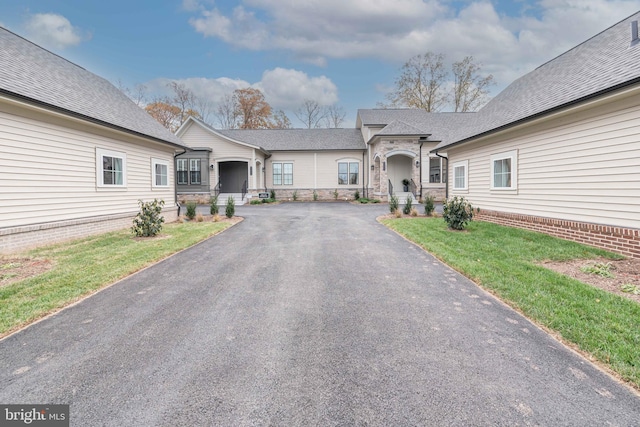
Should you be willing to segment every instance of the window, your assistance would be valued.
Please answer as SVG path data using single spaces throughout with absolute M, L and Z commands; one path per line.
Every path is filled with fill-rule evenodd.
M 429 183 L 436 183 L 447 182 L 443 178 L 441 173 L 442 169 L 442 159 L 438 157 L 431 157 L 429 160 Z
M 338 162 L 338 185 L 358 185 L 359 166 L 359 162 Z
M 185 185 L 188 184 L 188 176 L 187 163 L 187 159 L 178 159 L 177 162 L 177 184 L 181 184 Z
M 293 185 L 293 163 L 273 163 L 273 185 Z
M 463 190 L 468 190 L 468 161 L 463 161 L 459 162 L 453 164 L 454 184 L 454 189 Z
M 200 184 L 201 182 L 201 178 L 200 159 L 190 159 L 190 183 L 193 184 Z
M 168 187 L 168 176 L 169 164 L 167 161 L 156 159 L 152 159 L 152 171 L 153 187 Z
M 509 190 L 516 189 L 516 181 L 517 177 L 516 173 L 517 165 L 517 151 L 514 150 L 509 152 L 497 154 L 491 156 L 491 170 L 492 182 L 491 189 L 500 189 Z
M 126 187 L 126 156 L 124 153 L 105 150 L 96 148 L 96 169 L 97 187 Z

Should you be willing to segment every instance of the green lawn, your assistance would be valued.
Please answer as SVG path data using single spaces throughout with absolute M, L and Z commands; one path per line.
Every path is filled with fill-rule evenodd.
M 481 222 L 470 222 L 467 232 L 450 232 L 442 218 L 419 218 L 415 219 L 388 219 L 381 222 L 413 241 L 450 266 L 492 292 L 536 322 L 558 333 L 562 338 L 594 356 L 640 390 L 640 304 L 575 280 L 537 265 L 540 261 L 553 260 L 588 259 L 598 257 L 617 259 L 622 257 L 608 252 L 538 233 Z
M 42 248 L 25 253 L 25 257 L 50 260 L 55 265 L 49 272 L 9 285 L 0 287 L 0 337 L 65 306 L 97 290 L 179 251 L 189 247 L 227 228 L 230 224 L 226 222 L 189 222 L 165 224 L 159 237 L 153 238 L 134 238 L 129 230 L 118 231 Z

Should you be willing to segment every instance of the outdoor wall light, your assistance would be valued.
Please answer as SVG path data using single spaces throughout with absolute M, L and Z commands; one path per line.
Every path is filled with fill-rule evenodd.
M 210 164 L 209 168 L 212 170 L 214 169 L 214 164 Z
M 371 165 L 371 169 L 372 171 L 376 168 L 375 167 L 374 165 Z
M 420 161 L 418 160 L 416 160 L 416 167 L 419 167 L 420 163 Z
M 253 168 L 254 167 L 250 166 L 250 176 L 254 175 L 253 174 Z
M 383 162 L 383 171 L 386 171 L 386 162 Z

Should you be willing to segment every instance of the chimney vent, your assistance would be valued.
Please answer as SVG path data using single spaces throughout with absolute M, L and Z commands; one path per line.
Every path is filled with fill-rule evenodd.
M 637 20 L 631 22 L 631 46 L 633 46 L 639 43 L 640 42 L 639 35 L 638 26 L 638 22 Z

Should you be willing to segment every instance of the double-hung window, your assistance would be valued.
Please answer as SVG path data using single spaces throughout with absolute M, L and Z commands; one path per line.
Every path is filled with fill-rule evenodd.
M 359 167 L 359 162 L 338 162 L 338 185 L 358 185 Z
M 201 184 L 201 178 L 200 159 L 190 159 L 190 183 L 193 184 Z
M 491 175 L 492 179 L 491 184 L 491 189 L 500 190 L 515 190 L 517 187 L 517 150 L 496 154 L 491 156 Z
M 126 153 L 118 152 L 96 148 L 96 178 L 98 187 L 126 187 Z
M 272 164 L 273 172 L 273 185 L 293 185 L 293 163 L 287 162 L 275 162 Z
M 169 187 L 168 178 L 169 164 L 167 161 L 158 159 L 152 159 L 152 177 L 153 187 Z
M 453 188 L 456 190 L 468 190 L 468 160 L 464 161 L 453 163 L 453 178 L 454 184 Z
M 429 183 L 446 183 L 446 174 L 443 173 L 442 165 L 443 159 L 439 157 L 429 157 Z
M 186 185 L 188 184 L 188 166 L 187 164 L 188 160 L 186 159 L 178 159 L 177 162 L 177 184 Z

